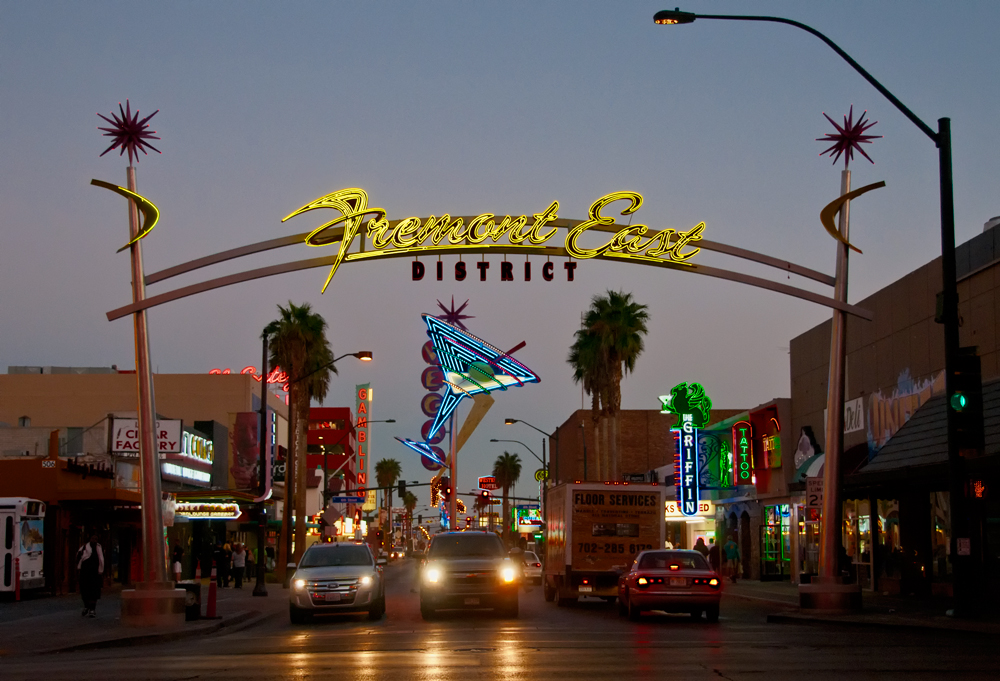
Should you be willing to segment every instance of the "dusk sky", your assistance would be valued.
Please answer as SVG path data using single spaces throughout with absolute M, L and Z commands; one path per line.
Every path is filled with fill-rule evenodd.
M 583 219 L 592 201 L 615 190 L 636 190 L 646 198 L 632 222 L 683 231 L 705 221 L 705 238 L 750 249 L 833 274 L 835 246 L 818 221 L 819 210 L 839 194 L 841 162 L 833 166 L 816 139 L 834 130 L 824 117 L 867 111 L 877 138 L 851 165 L 854 187 L 883 180 L 887 185 L 852 204 L 852 239 L 865 253 L 851 258 L 850 299 L 854 303 L 941 254 L 937 151 L 933 143 L 819 39 L 787 25 L 700 20 L 685 26 L 655 26 L 651 17 L 667 4 L 645 2 L 170 2 L 3 2 L 0 6 L 0 204 L 1 370 L 8 365 L 135 366 L 131 320 L 108 322 L 104 313 L 130 302 L 129 255 L 114 251 L 128 240 L 124 200 L 88 183 L 93 178 L 124 184 L 126 161 L 114 152 L 99 158 L 108 143 L 96 127 L 126 99 L 151 121 L 159 150 L 137 163 L 138 191 L 160 206 L 162 221 L 143 243 L 147 273 L 232 247 L 312 229 L 334 215 L 310 213 L 281 224 L 283 216 L 336 188 L 361 187 L 392 220 L 416 215 L 536 214 L 558 199 L 561 217 Z M 374 419 L 397 419 L 397 424 L 375 424 L 373 456 L 400 459 L 406 479 L 426 481 L 430 474 L 391 436 L 420 437 L 422 313 L 469 299 L 469 330 L 504 350 L 526 341 L 515 357 L 541 375 L 541 382 L 496 395 L 496 403 L 459 459 L 459 491 L 468 491 L 504 449 L 489 438 L 521 439 L 541 455 L 541 435 L 521 425 L 503 427 L 503 417 L 521 418 L 550 431 L 582 405 L 565 356 L 589 300 L 610 288 L 626 290 L 650 308 L 646 351 L 622 387 L 624 409 L 658 409 L 657 397 L 681 381 L 700 381 L 718 408 L 747 408 L 789 393 L 789 340 L 831 316 L 826 307 L 735 283 L 635 265 L 584 260 L 568 283 L 559 262 L 555 281 L 500 282 L 499 255 L 491 255 L 488 281 L 451 279 L 454 256 L 444 256 L 446 280 L 412 282 L 408 259 L 345 264 L 322 296 L 325 268 L 245 283 L 154 308 L 150 314 L 152 363 L 160 373 L 199 373 L 260 363 L 260 330 L 277 315 L 277 304 L 310 302 L 328 321 L 334 352 L 374 351 L 373 363 L 341 360 L 326 406 L 351 405 L 353 384 L 371 381 L 375 392 Z M 687 11 L 785 16 L 812 25 L 841 46 L 934 129 L 940 116 L 952 118 L 957 242 L 973 238 L 1000 209 L 1000 106 L 996 46 L 1000 2 L 689 2 Z M 218 275 L 331 253 L 296 245 L 148 287 L 151 295 Z M 742 261 L 703 252 L 696 261 L 780 280 L 831 295 L 831 289 Z M 525 461 L 518 495 L 529 494 L 537 462 L 518 445 L 507 445 Z

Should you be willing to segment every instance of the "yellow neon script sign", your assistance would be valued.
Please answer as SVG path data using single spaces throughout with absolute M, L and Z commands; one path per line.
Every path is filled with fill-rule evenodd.
M 446 250 L 473 249 L 480 252 L 494 248 L 508 252 L 513 249 L 542 253 L 540 248 L 556 234 L 558 227 L 552 225 L 558 218 L 559 202 L 554 200 L 542 213 L 535 213 L 530 221 L 527 215 L 498 217 L 491 213 L 481 214 L 469 220 L 447 214 L 425 218 L 409 217 L 391 224 L 384 209 L 368 207 L 368 194 L 360 188 L 349 188 L 330 193 L 311 202 L 288 215 L 282 222 L 309 211 L 326 208 L 340 212 L 340 216 L 319 226 L 306 236 L 305 243 L 310 246 L 325 246 L 338 241 L 341 245 L 322 290 L 326 290 L 341 262 L 381 256 L 391 253 L 423 253 Z M 646 225 L 637 224 L 623 228 L 602 246 L 588 249 L 579 243 L 580 237 L 589 230 L 609 231 L 607 227 L 615 224 L 614 218 L 601 214 L 607 205 L 616 201 L 629 201 L 628 207 L 621 211 L 621 215 L 631 215 L 642 206 L 642 196 L 636 192 L 622 191 L 603 196 L 591 205 L 588 219 L 570 228 L 564 243 L 565 254 L 578 259 L 606 257 L 651 261 L 667 261 L 680 265 L 691 265 L 688 261 L 701 250 L 689 244 L 701 239 L 705 226 L 704 221 L 686 232 L 667 229 L 645 236 L 650 230 Z M 360 232 L 362 240 L 370 239 L 374 251 L 348 253 L 349 248 Z

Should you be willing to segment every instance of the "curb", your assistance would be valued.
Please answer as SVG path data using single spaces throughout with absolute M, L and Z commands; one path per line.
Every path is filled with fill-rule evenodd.
M 729 596 L 743 599 L 773 603 L 787 607 L 797 605 L 791 600 L 779 600 L 775 598 L 768 598 L 760 596 L 753 596 L 746 594 L 742 594 L 724 590 L 723 592 L 723 596 Z
M 262 614 L 257 611 L 241 611 L 221 620 L 204 625 L 197 625 L 193 628 L 152 634 L 141 634 L 96 641 L 33 652 L 32 655 L 41 655 L 91 650 L 138 646 L 186 639 L 201 635 L 214 633 L 224 628 L 236 626 L 247 622 Z M 254 622 L 245 626 L 251 626 L 258 622 Z M 266 615 L 259 620 L 264 619 L 270 615 Z
M 767 614 L 766 622 L 772 624 L 836 625 L 855 628 L 875 628 L 885 630 L 910 631 L 922 631 L 958 634 L 974 634 L 978 635 L 996 637 L 999 632 L 973 627 L 944 626 L 932 623 L 892 621 L 876 621 L 814 616 L 794 613 Z

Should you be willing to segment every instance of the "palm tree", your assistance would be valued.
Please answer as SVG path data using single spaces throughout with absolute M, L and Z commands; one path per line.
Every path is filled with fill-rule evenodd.
M 575 333 L 576 340 L 572 346 L 567 361 L 574 368 L 573 381 L 581 384 L 585 392 L 591 396 L 592 402 L 591 416 L 594 427 L 594 458 L 596 465 L 594 469 L 597 479 L 604 479 L 599 433 L 602 429 L 605 410 L 607 387 L 607 363 L 603 356 L 598 337 L 585 327 Z
M 406 510 L 406 521 L 404 527 L 408 528 L 406 533 L 408 549 L 412 548 L 412 520 L 413 512 L 417 505 L 418 501 L 417 497 L 412 492 L 407 491 L 403 500 L 403 504 Z
M 391 459 L 382 459 L 375 464 L 375 474 L 378 487 L 383 488 L 383 506 L 386 510 L 386 525 L 383 526 L 383 537 L 386 541 L 389 537 L 389 531 L 391 527 L 391 512 L 392 486 L 396 484 L 402 473 L 400 461 Z
M 522 463 L 518 455 L 505 452 L 499 456 L 494 463 L 492 472 L 502 490 L 503 533 L 505 545 L 510 546 L 509 490 L 518 480 L 521 473 Z
M 307 523 L 306 512 L 307 435 L 309 406 L 313 398 L 322 401 L 327 393 L 331 373 L 338 373 L 332 363 L 333 353 L 326 336 L 327 323 L 322 316 L 313 312 L 309 303 L 298 306 L 289 301 L 288 308 L 278 306 L 280 316 L 265 327 L 264 333 L 269 339 L 271 366 L 280 366 L 288 376 L 289 400 L 293 416 L 292 424 L 294 435 L 293 453 L 294 481 L 286 478 L 286 493 L 294 489 L 295 511 L 295 556 L 293 562 L 297 563 L 305 548 Z
M 634 301 L 631 293 L 608 290 L 606 296 L 595 296 L 585 317 L 585 327 L 598 338 L 601 351 L 599 355 L 607 364 L 607 400 L 604 405 L 611 425 L 609 456 L 610 468 L 607 472 L 612 480 L 618 478 L 619 450 L 619 414 L 621 406 L 621 382 L 624 375 L 634 371 L 637 359 L 644 349 L 643 337 L 649 332 L 646 323 L 648 319 L 647 306 Z

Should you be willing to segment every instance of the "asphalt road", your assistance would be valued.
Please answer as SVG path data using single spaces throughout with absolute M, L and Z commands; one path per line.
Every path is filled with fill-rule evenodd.
M 426 623 L 420 617 L 412 562 L 388 566 L 387 617 L 372 623 L 363 615 L 319 620 L 307 625 L 290 626 L 286 613 L 248 630 L 198 639 L 133 648 L 4 659 L 0 673 L 3 681 L 46 681 L 102 679 L 366 679 L 455 681 L 525 679 L 768 679 L 937 679 L 947 676 L 996 679 L 1000 674 L 1000 653 L 994 641 L 977 636 L 860 628 L 766 624 L 766 615 L 782 606 L 724 596 L 721 623 L 695 622 L 687 616 L 654 616 L 635 624 L 617 616 L 617 608 L 595 599 L 564 609 L 543 601 L 540 588 L 530 586 L 522 593 L 519 619 L 500 619 L 488 611 L 456 613 Z M 271 596 L 273 606 L 282 607 L 280 591 Z

